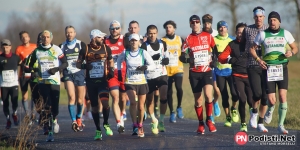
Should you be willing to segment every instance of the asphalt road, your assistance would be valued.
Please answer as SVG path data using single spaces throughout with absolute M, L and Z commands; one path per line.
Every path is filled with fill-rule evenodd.
M 177 123 L 169 123 L 169 117 L 165 117 L 165 124 L 166 132 L 160 133 L 158 135 L 154 135 L 151 133 L 150 124 L 151 119 L 147 119 L 144 124 L 145 138 L 139 138 L 135 136 L 131 136 L 132 130 L 130 117 L 125 123 L 125 133 L 121 134 L 118 133 L 115 121 L 111 111 L 109 122 L 114 133 L 114 136 L 107 136 L 103 134 L 103 141 L 94 141 L 93 139 L 95 132 L 95 128 L 93 120 L 84 121 L 86 126 L 82 132 L 74 132 L 71 128 L 71 122 L 68 111 L 67 106 L 60 106 L 60 113 L 58 117 L 58 122 L 60 126 L 60 132 L 54 135 L 55 142 L 45 142 L 47 136 L 42 134 L 42 129 L 38 130 L 36 139 L 37 149 L 68 150 L 72 150 L 77 149 L 81 150 L 106 149 L 252 149 L 250 150 L 259 149 L 300 149 L 300 136 L 299 131 L 289 131 L 289 135 L 298 135 L 299 139 L 293 146 L 263 146 L 258 143 L 252 142 L 248 142 L 245 146 L 240 146 L 235 143 L 234 138 L 235 135 L 239 129 L 239 123 L 235 123 L 231 128 L 225 127 L 224 128 L 223 123 L 216 123 L 217 132 L 213 133 L 209 132 L 207 127 L 204 135 L 198 135 L 196 132 L 198 121 L 187 119 L 177 119 Z M 10 130 L 5 130 L 5 126 L 6 122 L 3 116 L 2 105 L 0 111 L 0 133 L 10 134 L 13 138 L 17 132 L 17 127 L 13 125 Z M 248 128 L 248 134 L 263 135 L 262 133 L 257 133 L 255 129 Z M 276 135 L 278 131 L 274 128 L 268 128 L 269 130 L 268 135 Z M 23 113 L 21 108 L 19 112 Z

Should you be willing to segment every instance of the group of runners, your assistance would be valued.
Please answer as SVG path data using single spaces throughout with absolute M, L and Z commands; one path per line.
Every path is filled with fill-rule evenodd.
M 268 25 L 264 25 L 265 15 L 265 9 L 259 6 L 253 9 L 254 24 L 250 25 L 241 22 L 236 25 L 236 37 L 230 36 L 228 32 L 228 24 L 225 20 L 217 22 L 217 30 L 212 29 L 213 16 L 207 14 L 201 18 L 194 14 L 188 19 L 192 32 L 184 39 L 175 34 L 176 22 L 169 20 L 163 24 L 166 34 L 163 38 L 157 39 L 158 29 L 156 25 L 148 25 L 145 36 L 139 35 L 140 28 L 137 20 L 129 23 L 128 33 L 121 35 L 121 24 L 115 20 L 109 24 L 110 36 L 97 29 L 90 31 L 90 40 L 88 45 L 76 38 L 76 29 L 72 26 L 67 26 L 65 30 L 66 40 L 58 46 L 52 43 L 54 36 L 49 30 L 42 31 L 38 36 L 36 44 L 31 44 L 28 32 L 22 31 L 19 35 L 23 45 L 18 46 L 15 53 L 11 52 L 11 42 L 7 39 L 1 40 L 0 70 L 1 76 L 1 93 L 4 114 L 7 119 L 6 128 L 11 128 L 11 116 L 15 125 L 18 125 L 19 121 L 17 114 L 19 84 L 22 92 L 22 103 L 26 116 L 30 116 L 28 108 L 28 83 L 32 92 L 32 100 L 36 106 L 43 104 L 41 108 L 35 108 L 40 116 L 40 123 L 43 127 L 48 142 L 54 141 L 53 133 L 60 132 L 58 124 L 60 85 L 63 81 L 68 95 L 68 108 L 70 115 L 72 128 L 75 132 L 83 130 L 82 116 L 85 101 L 89 100 L 91 106 L 89 114 L 94 121 L 96 128 L 95 140 L 102 140 L 102 134 L 100 119 L 100 111 L 103 115 L 103 128 L 106 136 L 112 136 L 113 132 L 108 121 L 110 111 L 109 96 L 111 94 L 113 112 L 119 133 L 124 132 L 125 108 L 128 100 L 130 103 L 129 110 L 132 121 L 132 134 L 144 138 L 143 122 L 147 114 L 151 116 L 151 130 L 153 134 L 166 131 L 164 124 L 164 119 L 168 105 L 170 110 L 170 122 L 175 123 L 177 118 L 183 118 L 184 116 L 181 105 L 183 94 L 182 84 L 183 80 L 183 63 L 189 63 L 189 79 L 194 98 L 194 108 L 199 121 L 197 133 L 205 134 L 205 124 L 210 132 L 216 132 L 217 128 L 214 124 L 214 117 L 220 117 L 221 111 L 218 102 L 220 97 L 226 118 L 224 126 L 231 127 L 233 122 L 241 122 L 240 131 L 247 132 L 246 111 L 246 102 L 249 106 L 250 114 L 249 125 L 253 128 L 257 128 L 259 132 L 268 132 L 268 129 L 263 125 L 271 122 L 276 100 L 276 85 L 278 89 L 280 105 L 278 109 L 279 115 L 278 132 L 284 134 L 288 133 L 283 124 L 287 112 L 288 62 L 287 58 L 295 55 L 298 51 L 293 37 L 290 32 L 280 27 L 281 20 L 279 14 L 274 11 L 268 14 Z M 174 82 L 175 84 L 177 100 L 176 112 L 173 107 L 172 88 Z M 230 108 L 228 90 L 230 90 L 233 104 Z M 10 117 L 9 104 L 9 96 L 12 104 L 12 114 Z M 203 115 L 204 105 L 206 113 L 205 122 Z M 158 107 L 158 94 L 160 99 L 159 110 Z M 21 68 L 18 72 L 18 65 Z

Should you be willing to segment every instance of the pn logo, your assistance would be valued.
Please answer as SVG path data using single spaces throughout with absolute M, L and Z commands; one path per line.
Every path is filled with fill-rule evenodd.
M 234 140 L 236 144 L 241 145 L 241 146 L 246 144 L 248 141 L 248 136 L 246 132 L 237 132 L 234 137 Z

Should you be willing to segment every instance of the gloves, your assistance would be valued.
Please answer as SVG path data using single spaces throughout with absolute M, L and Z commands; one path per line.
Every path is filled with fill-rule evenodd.
M 190 58 L 186 58 L 185 55 L 181 55 L 179 58 L 180 61 L 184 63 L 191 63 L 193 62 L 190 62 Z
M 55 67 L 48 70 L 49 75 L 50 74 L 53 75 L 57 72 L 59 71 L 59 67 Z
M 32 81 L 36 79 L 39 75 L 38 76 L 38 72 L 31 72 L 31 79 L 30 77 L 31 81 Z
M 145 65 L 141 66 L 139 66 L 135 69 L 138 71 L 143 71 L 147 70 L 147 66 Z
M 154 60 L 158 60 L 160 57 L 160 53 L 158 53 L 152 56 L 153 61 Z
M 169 63 L 169 58 L 163 58 L 161 63 L 163 64 L 161 65 L 168 65 Z
M 109 73 L 108 71 L 107 79 L 109 80 L 114 77 L 114 68 L 110 67 L 112 68 L 109 68 Z
M 86 69 L 88 70 L 92 70 L 93 69 L 93 65 L 89 64 L 86 64 Z
M 239 60 L 237 58 L 233 57 L 231 57 L 228 62 L 229 64 L 233 64 L 237 62 Z
M 123 81 L 122 77 L 121 70 L 118 70 L 118 81 L 122 82 Z

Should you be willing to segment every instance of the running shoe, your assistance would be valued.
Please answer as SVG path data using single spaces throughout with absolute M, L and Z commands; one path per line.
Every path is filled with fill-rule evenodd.
M 78 126 L 77 127 L 77 131 L 83 131 L 83 127 L 85 126 L 82 122 L 81 118 L 77 118 L 76 121 Z
M 278 128 L 278 132 L 281 134 L 288 134 L 288 130 L 285 129 L 283 125 L 279 125 Z
M 133 135 L 138 135 L 138 127 L 134 126 L 133 127 L 133 131 L 132 135 L 135 136 Z
M 94 138 L 94 140 L 102 140 L 102 134 L 101 130 L 96 130 L 96 134 Z
M 203 121 L 199 122 L 199 123 L 197 131 L 198 134 L 204 134 L 205 133 L 205 129 L 204 122 Z
M 252 128 L 257 128 L 257 119 L 258 113 L 253 113 L 251 110 L 250 114 L 250 118 L 249 123 Z
M 225 124 L 224 122 L 224 126 L 229 127 L 231 127 L 232 121 L 232 120 L 231 116 L 227 116 L 226 119 Z
M 138 137 L 144 137 L 145 135 L 144 136 L 143 126 L 139 127 L 138 128 Z
M 217 118 L 218 117 L 221 115 L 221 111 L 217 100 L 214 104 L 213 102 L 214 114 Z
M 119 133 L 119 134 L 124 132 L 125 130 L 124 126 L 119 123 L 117 125 L 117 129 Z
M 273 112 L 269 111 L 267 111 L 264 117 L 264 121 L 266 124 L 270 124 L 272 120 L 272 116 Z
M 159 122 L 158 127 L 158 128 L 160 132 L 165 132 L 165 127 L 163 122 Z
M 12 113 L 13 122 L 14 120 L 14 125 L 17 126 L 19 125 L 19 121 L 17 115 L 13 114 Z
M 154 122 L 152 122 L 151 125 L 151 130 L 153 134 L 158 134 L 159 133 L 158 126 L 158 121 Z
M 210 117 L 210 121 L 211 120 L 213 124 L 215 124 L 214 117 L 212 114 Z
M 241 123 L 240 130 L 240 131 L 247 132 L 247 124 L 245 123 Z
M 212 122 L 211 120 L 207 120 L 206 123 L 206 124 L 208 127 L 210 132 L 216 132 L 217 130 L 215 126 Z
M 110 125 L 109 124 L 105 124 L 104 127 L 104 128 L 106 132 L 105 132 L 107 136 L 112 136 L 113 135 L 113 131 L 110 129 Z
M 49 132 L 48 135 L 47 140 L 46 138 L 46 142 L 53 142 L 54 141 L 53 132 Z
M 181 107 L 177 108 L 176 112 L 177 110 L 177 116 L 179 119 L 183 119 L 184 117 L 182 110 L 182 108 Z
M 123 121 L 126 121 L 127 120 L 127 116 L 126 113 L 123 113 Z
M 232 121 L 234 122 L 238 122 L 239 120 L 239 118 L 238 113 L 236 109 L 232 109 L 234 110 L 231 110 Z
M 9 120 L 7 120 L 6 127 L 6 129 L 10 129 L 11 127 L 11 121 Z
M 79 131 L 76 129 L 78 129 L 78 125 L 76 121 L 73 121 L 72 124 L 72 130 L 75 132 Z
M 56 119 L 54 120 L 53 121 L 53 127 L 54 133 L 59 133 L 59 128 L 60 130 L 59 125 L 57 121 L 57 119 Z
M 257 126 L 257 130 L 260 132 L 266 132 L 264 133 L 268 132 L 268 129 L 263 125 L 265 124 L 258 124 Z
M 159 108 L 157 107 L 155 107 L 154 110 L 155 116 L 158 117 L 160 116 Z
M 172 123 L 175 123 L 176 121 L 176 116 L 175 112 L 172 112 L 170 116 L 170 120 L 168 120 Z

